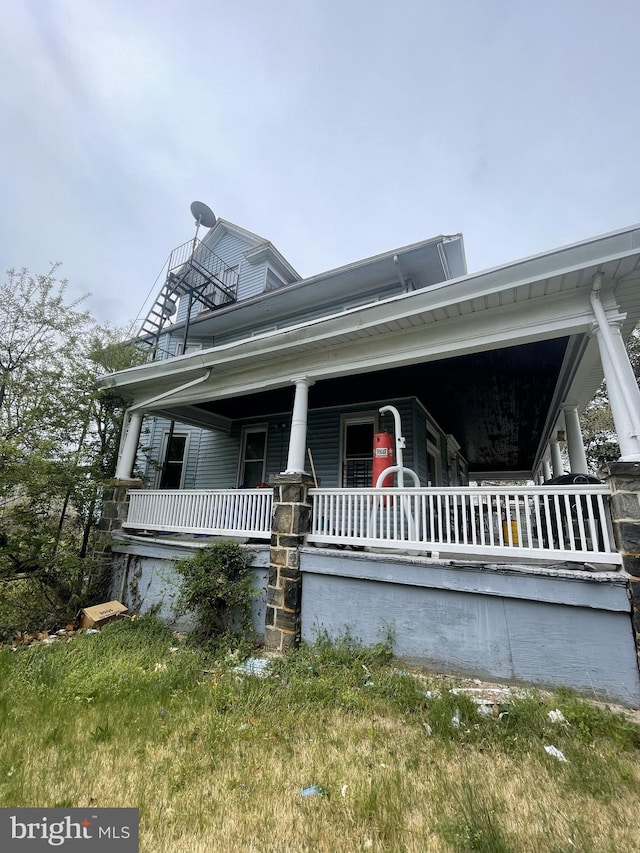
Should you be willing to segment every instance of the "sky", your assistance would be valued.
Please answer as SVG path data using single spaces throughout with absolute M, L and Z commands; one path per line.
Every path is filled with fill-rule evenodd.
M 60 260 L 59 277 L 69 278 L 69 296 L 91 293 L 87 305 L 99 321 L 124 327 L 143 314 L 163 282 L 158 277 L 171 249 L 194 236 L 190 202 L 201 199 L 221 217 L 271 240 L 303 277 L 440 234 L 463 233 L 469 271 L 477 271 L 640 222 L 640 52 L 637 47 L 640 1 L 631 0 L 295 0 L 4 0 L 0 49 L 0 266 L 43 273 Z

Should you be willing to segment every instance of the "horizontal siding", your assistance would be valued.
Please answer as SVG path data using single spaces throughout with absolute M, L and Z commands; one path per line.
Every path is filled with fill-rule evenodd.
M 393 404 L 399 411 L 406 444 L 403 454 L 404 465 L 417 473 L 422 485 L 427 483 L 426 434 L 426 421 L 438 436 L 442 468 L 442 485 L 448 485 L 447 450 L 446 436 L 430 417 L 420 402 L 413 397 L 399 400 L 381 400 L 351 407 L 338 407 L 310 410 L 308 417 L 307 444 L 312 456 L 316 474 L 321 485 L 327 487 L 338 487 L 341 462 L 341 424 L 343 416 L 367 413 L 377 414 L 380 407 Z M 290 433 L 290 413 L 281 413 L 268 419 L 235 422 L 230 434 L 177 424 L 174 431 L 179 434 L 189 433 L 189 441 L 184 488 L 236 488 L 243 426 L 266 423 L 267 429 L 265 479 L 286 470 Z M 149 422 L 148 437 L 142 441 L 150 447 L 149 457 L 158 465 L 164 436 L 169 427 L 169 420 L 151 418 Z M 156 466 L 149 460 L 145 472 L 148 486 L 154 488 L 157 481 Z M 389 414 L 384 416 L 378 415 L 378 429 L 394 430 L 394 418 Z M 311 467 L 308 456 L 304 467 L 311 473 Z
M 194 472 L 194 488 L 203 489 L 235 488 L 237 484 L 237 475 L 238 459 L 240 446 L 239 435 L 230 434 L 214 431 L 202 430 L 200 438 L 200 454 Z
M 245 259 L 242 263 L 238 285 L 238 301 L 259 295 L 264 292 L 266 280 L 266 262 L 251 264 Z
M 239 274 L 237 296 L 238 301 L 245 299 L 263 292 L 266 275 L 266 262 L 254 265 L 248 263 L 244 255 L 247 250 L 253 247 L 247 242 L 234 235 L 227 233 L 215 247 L 213 251 L 230 267 L 237 266 Z

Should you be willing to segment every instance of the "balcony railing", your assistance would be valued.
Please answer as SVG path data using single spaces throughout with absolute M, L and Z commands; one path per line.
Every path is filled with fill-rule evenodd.
M 496 488 L 488 487 L 469 488 L 363 489 L 312 489 L 312 530 L 308 538 L 311 543 L 362 546 L 418 552 L 459 554 L 619 564 L 622 558 L 614 546 L 608 502 L 609 489 L 605 486 Z
M 586 486 L 525 487 L 497 489 L 492 487 L 465 488 L 311 489 L 312 527 L 307 540 L 318 545 L 345 545 L 435 554 L 451 554 L 479 558 L 496 557 L 607 564 L 621 564 L 621 557 L 614 544 L 609 507 L 609 491 L 607 486 L 590 485 Z M 193 534 L 238 536 L 270 540 L 274 490 L 261 487 L 257 489 L 165 491 L 130 491 L 129 513 L 123 529 Z
M 127 520 L 123 524 L 124 529 L 130 531 L 137 530 L 192 534 L 229 535 L 269 540 L 271 536 L 271 521 L 273 498 L 273 489 L 254 489 L 229 490 L 157 491 L 133 490 L 129 492 L 129 508 Z

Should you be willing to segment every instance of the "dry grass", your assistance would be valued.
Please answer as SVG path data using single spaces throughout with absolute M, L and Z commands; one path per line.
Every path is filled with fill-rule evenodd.
M 156 626 L 123 626 L 78 640 L 69 646 L 0 653 L 0 806 L 138 806 L 141 819 L 141 850 L 192 853 L 203 851 L 411 851 L 638 851 L 637 793 L 640 788 L 640 732 L 628 723 L 566 695 L 517 700 L 503 719 L 478 717 L 472 702 L 443 690 L 438 698 L 426 699 L 422 682 L 398 671 L 382 650 L 364 653 L 347 644 L 336 651 L 325 644 L 274 663 L 275 674 L 265 679 L 239 676 L 223 663 L 212 676 L 198 653 L 187 648 L 169 654 L 170 639 Z M 563 750 L 569 761 L 560 763 L 543 752 L 550 741 Z M 550 724 L 547 709 L 561 707 L 568 723 Z M 321 785 L 324 793 L 303 798 L 301 788 Z M 459 729 L 450 723 L 456 706 L 463 720 Z

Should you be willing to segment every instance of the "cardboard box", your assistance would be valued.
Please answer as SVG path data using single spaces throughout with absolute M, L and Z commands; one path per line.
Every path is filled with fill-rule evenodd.
M 104 625 L 120 617 L 128 608 L 118 601 L 112 601 L 89 607 L 80 610 L 78 616 L 81 629 L 95 628 L 98 629 Z

